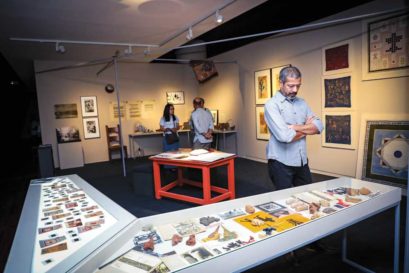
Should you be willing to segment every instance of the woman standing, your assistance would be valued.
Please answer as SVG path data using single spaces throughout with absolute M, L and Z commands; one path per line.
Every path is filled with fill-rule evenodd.
M 165 106 L 163 113 L 163 115 L 160 120 L 160 129 L 164 132 L 163 143 L 163 151 L 179 150 L 179 141 L 178 137 L 174 143 L 171 139 L 172 138 L 166 137 L 172 134 L 176 134 L 176 136 L 178 136 L 177 132 L 179 127 L 179 120 L 176 115 L 175 117 L 174 110 L 175 112 L 174 105 L 169 103 Z

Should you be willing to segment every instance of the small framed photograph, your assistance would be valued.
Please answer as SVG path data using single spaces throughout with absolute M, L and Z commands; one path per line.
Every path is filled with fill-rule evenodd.
M 330 45 L 326 47 L 322 48 L 322 61 L 323 75 L 330 75 L 349 72 L 351 71 L 351 63 L 352 59 L 351 55 L 353 51 L 352 46 L 352 40 L 348 40 L 342 42 Z
M 210 111 L 212 115 L 213 121 L 213 125 L 217 125 L 219 121 L 218 120 L 218 110 L 210 110 Z
M 269 140 L 270 136 L 267 124 L 265 121 L 264 116 L 264 106 L 256 106 L 256 138 L 259 140 Z
M 329 112 L 323 114 L 323 120 L 325 129 L 322 135 L 322 146 L 327 147 L 349 149 L 356 149 L 356 132 L 354 116 L 354 112 Z
M 90 96 L 86 97 L 81 97 L 81 102 L 82 116 L 85 117 L 89 117 L 96 116 L 98 115 L 97 98 L 96 96 Z
M 170 103 L 176 105 L 185 104 L 184 96 L 184 92 L 182 91 L 178 91 L 174 92 L 166 92 L 167 99 L 167 103 Z
M 92 117 L 88 118 L 84 118 L 83 120 L 84 132 L 84 139 L 100 138 L 100 134 L 98 117 Z
M 81 142 L 79 131 L 79 129 L 75 127 L 67 126 L 68 127 L 64 127 L 56 128 L 57 142 L 58 143 Z
M 264 69 L 266 70 L 256 71 L 255 74 L 255 86 L 256 104 L 265 104 L 266 101 L 270 98 L 271 98 L 271 70 L 269 69 Z
M 266 212 L 269 213 L 279 210 L 284 209 L 285 207 L 281 205 L 274 202 L 269 202 L 267 203 L 261 204 L 256 206 L 257 208 Z
M 76 118 L 78 117 L 77 104 L 73 103 L 71 104 L 55 104 L 54 107 L 55 118 L 57 119 Z

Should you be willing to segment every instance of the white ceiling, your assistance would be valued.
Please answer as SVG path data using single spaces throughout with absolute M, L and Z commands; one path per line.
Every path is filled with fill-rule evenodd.
M 218 26 L 215 22 L 215 10 L 220 9 L 225 21 L 232 19 L 267 0 L 96 0 L 3 0 L 0 4 L 0 51 L 9 62 L 22 80 L 29 84 L 33 82 L 33 60 L 52 60 L 89 61 L 111 57 L 118 49 L 122 54 L 127 46 L 89 45 L 62 43 L 66 49 L 64 55 L 55 51 L 56 43 L 19 41 L 10 40 L 10 38 L 24 38 L 79 41 L 104 43 L 147 44 L 152 45 L 149 56 L 144 54 L 145 47 L 132 47 L 132 60 L 149 62 L 169 51 L 187 42 L 186 35 L 189 26 L 193 26 L 193 35 L 196 37 Z

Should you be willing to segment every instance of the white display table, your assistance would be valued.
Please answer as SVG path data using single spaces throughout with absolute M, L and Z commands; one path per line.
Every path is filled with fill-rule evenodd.
M 348 178 L 340 178 L 289 189 L 273 192 L 162 214 L 136 219 L 76 175 L 67 176 L 108 213 L 115 217 L 116 222 L 110 224 L 109 229 L 96 237 L 77 251 L 66 257 L 48 272 L 109 272 L 116 259 L 135 246 L 135 237 L 148 227 L 158 232 L 157 227 L 209 216 L 236 209 L 244 209 L 245 205 L 251 204 L 255 206 L 273 201 L 282 200 L 308 192 L 342 188 L 369 188 L 374 195 L 359 202 L 318 218 L 292 227 L 263 238 L 254 232 L 254 239 L 243 245 L 224 252 L 214 253 L 211 257 L 179 268 L 173 272 L 241 272 L 287 253 L 293 250 L 348 227 L 371 216 L 391 208 L 395 208 L 395 228 L 394 251 L 394 272 L 398 273 L 399 243 L 399 211 L 401 196 L 401 190 L 395 187 Z M 5 272 L 34 272 L 32 265 L 34 257 L 33 247 L 37 244 L 36 237 L 38 228 L 39 214 L 45 208 L 39 208 L 40 201 L 40 181 L 33 180 L 30 186 L 6 268 Z M 372 272 L 346 258 L 346 240 L 344 240 L 343 248 L 343 255 L 344 261 L 367 272 Z M 229 220 L 221 220 L 220 224 L 232 230 L 236 224 L 228 223 Z M 197 235 L 197 245 L 205 245 L 202 241 L 203 235 Z M 141 266 L 137 261 L 131 266 Z M 186 248 L 185 237 L 182 246 Z M 170 246 L 170 241 L 162 240 Z

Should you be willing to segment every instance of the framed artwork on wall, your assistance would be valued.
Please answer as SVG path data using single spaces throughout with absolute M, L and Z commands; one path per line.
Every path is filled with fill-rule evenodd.
M 348 149 L 356 149 L 356 134 L 354 130 L 355 121 L 354 120 L 354 113 L 350 112 L 330 112 L 323 114 L 323 120 L 325 129 L 322 135 L 322 146 L 326 147 Z
M 170 103 L 176 105 L 181 104 L 185 104 L 184 96 L 184 92 L 182 91 L 177 91 L 175 92 L 166 92 L 167 99 L 167 103 Z
M 352 76 L 349 74 L 343 74 L 345 75 L 329 76 L 323 78 L 322 99 L 322 107 L 326 111 L 336 110 L 338 111 L 343 109 L 341 108 L 348 109 L 352 109 Z
M 81 102 L 82 116 L 85 117 L 97 116 L 98 115 L 97 98 L 96 96 L 89 96 L 87 97 L 81 97 Z
M 212 115 L 213 121 L 213 125 L 217 125 L 219 121 L 217 120 L 219 119 L 218 116 L 218 110 L 210 110 L 210 111 Z
M 283 66 L 272 68 L 272 95 L 273 97 L 280 88 L 279 74 L 282 68 L 289 66 L 290 65 L 285 65 Z
M 351 59 L 352 61 L 351 55 L 353 51 L 352 46 L 352 40 L 348 40 L 339 43 L 333 44 L 329 46 L 322 48 L 322 61 L 323 75 L 332 75 L 334 74 L 350 72 L 351 68 Z
M 255 86 L 256 104 L 265 104 L 265 103 L 271 96 L 271 70 L 269 69 L 264 69 L 266 70 L 256 71 L 255 74 Z
M 83 121 L 84 135 L 84 139 L 100 138 L 100 134 L 98 117 L 92 117 L 88 118 L 84 118 Z
M 398 77 L 409 76 L 409 27 L 408 29 L 409 13 L 398 15 L 363 21 L 362 28 L 362 79 L 367 80 Z
M 359 146 L 356 175 L 356 178 L 385 184 L 400 187 L 403 189 L 404 194 L 406 194 L 407 185 L 408 169 L 409 139 L 409 115 L 383 115 L 363 114 L 361 121 L 361 126 L 359 142 Z
M 259 140 L 269 140 L 270 137 L 268 127 L 265 121 L 264 116 L 264 106 L 256 106 L 256 138 Z
M 75 127 L 69 126 L 64 127 L 56 128 L 57 143 L 64 143 L 75 142 L 79 142 L 81 141 L 80 136 L 79 129 Z
M 77 104 L 75 103 L 71 103 L 73 104 L 55 104 L 54 107 L 55 118 L 58 119 L 72 118 L 76 118 L 78 117 Z

